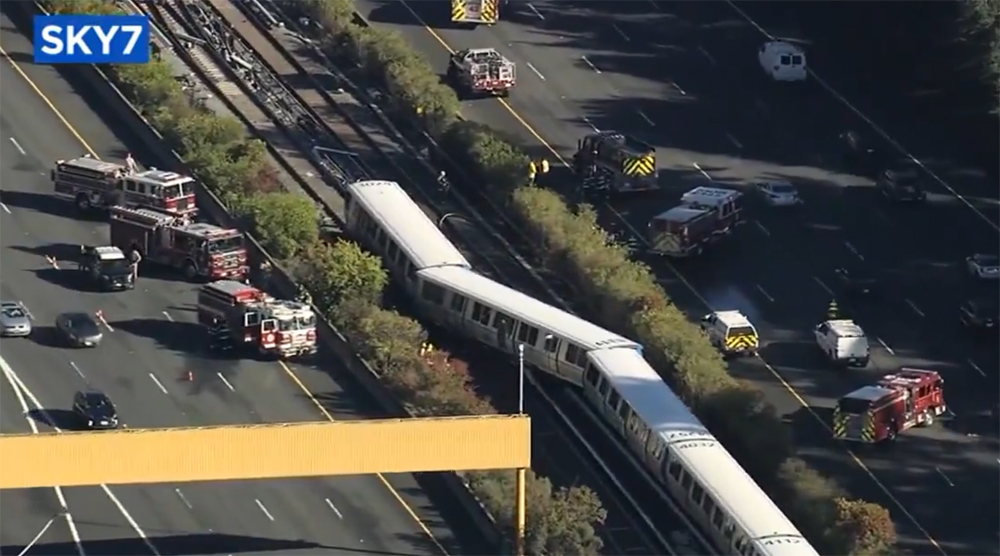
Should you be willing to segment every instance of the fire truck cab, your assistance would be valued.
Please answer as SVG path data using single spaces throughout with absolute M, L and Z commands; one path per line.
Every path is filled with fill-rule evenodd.
M 742 206 L 744 201 L 742 193 L 731 189 L 705 186 L 701 186 L 693 189 L 681 196 L 682 205 L 692 208 L 711 211 L 716 221 L 714 235 L 729 235 L 743 220 Z
M 243 235 L 240 231 L 201 222 L 192 222 L 184 217 L 179 217 L 171 213 L 150 208 L 134 208 L 118 206 L 111 208 L 111 243 L 126 253 L 138 251 L 142 261 L 165 266 L 182 272 L 188 280 L 231 278 L 242 280 L 248 274 L 247 255 Z
M 198 322 L 209 327 L 218 319 L 226 323 L 236 346 L 247 348 L 260 355 L 284 358 L 315 353 L 317 349 L 316 316 L 310 306 L 300 302 L 276 299 L 251 286 L 231 280 L 220 280 L 204 285 L 199 291 L 197 301 Z
M 498 23 L 501 0 L 451 0 L 451 22 L 476 25 L 480 24 L 491 25 Z
M 448 79 L 453 83 L 456 90 L 460 97 L 496 96 L 506 97 L 516 84 L 516 68 L 514 63 L 496 50 L 491 48 L 480 48 L 476 49 L 464 49 L 456 52 L 450 56 L 447 72 Z
M 885 375 L 874 385 L 865 386 L 846 395 L 839 400 L 833 414 L 833 429 L 835 437 L 842 440 L 872 444 L 895 440 L 899 433 L 916 426 L 929 426 L 947 410 L 943 394 L 943 380 L 936 371 L 909 368 L 902 368 L 896 373 Z
M 630 136 L 614 131 L 603 131 L 585 136 L 578 143 L 578 149 L 573 156 L 573 165 L 575 173 L 583 178 L 583 188 L 590 190 L 602 190 L 608 193 L 622 193 L 658 190 L 659 186 L 655 148 L 647 143 Z
M 140 172 L 135 162 L 129 155 L 125 165 L 99 160 L 88 155 L 71 160 L 59 160 L 50 174 L 56 196 L 72 200 L 78 209 L 85 213 L 94 210 L 104 210 L 117 205 L 148 207 L 155 208 L 176 214 L 192 216 L 196 211 L 195 182 L 193 178 L 172 172 L 158 170 L 154 168 Z

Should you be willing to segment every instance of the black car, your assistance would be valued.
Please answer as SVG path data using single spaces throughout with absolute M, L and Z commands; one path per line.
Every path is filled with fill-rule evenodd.
M 131 265 L 122 251 L 116 247 L 108 246 L 100 247 L 82 246 L 78 268 L 84 275 L 91 285 L 97 289 L 105 291 L 118 291 L 132 289 L 135 287 Z
M 995 299 L 976 299 L 966 301 L 960 308 L 960 322 L 965 326 L 972 329 L 981 330 L 996 330 L 1000 317 L 1000 302 Z
M 119 421 L 115 407 L 107 395 L 99 391 L 79 391 L 74 395 L 73 410 L 90 429 L 112 429 L 118 427 Z
M 873 178 L 885 167 L 886 158 L 883 152 L 877 149 L 866 141 L 855 131 L 846 131 L 839 136 L 845 150 L 846 164 L 856 173 Z
M 874 277 L 866 275 L 843 268 L 837 268 L 835 272 L 838 288 L 845 294 L 857 296 L 867 296 L 876 293 L 877 282 Z
M 75 312 L 71 313 L 63 313 L 57 316 L 55 325 L 56 331 L 60 338 L 72 347 L 96 347 L 103 340 L 103 335 L 97 321 L 88 313 Z
M 911 202 L 926 202 L 927 196 L 918 168 L 911 165 L 897 165 L 890 169 L 883 170 L 876 179 L 876 190 L 885 198 L 892 201 Z

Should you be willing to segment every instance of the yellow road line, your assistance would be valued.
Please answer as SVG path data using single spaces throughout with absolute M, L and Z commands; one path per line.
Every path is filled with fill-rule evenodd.
M 7 60 L 14 69 L 51 110 L 66 128 L 93 157 L 98 158 L 97 153 L 54 104 L 1 46 L 0 55 Z M 443 556 L 451 556 L 410 505 L 403 498 L 400 494 L 382 474 L 375 474 L 381 482 L 417 524 L 422 531 L 434 544 Z M 302 390 L 328 421 L 335 421 L 332 415 L 322 405 L 288 365 L 283 362 L 279 362 L 281 367 L 298 388 Z
M 850 448 L 844 447 L 845 450 L 851 458 L 898 508 L 907 518 L 943 556 L 948 555 L 939 543 L 921 524 L 911 512 L 894 496 L 890 490 Z M 496 100 L 505 108 L 516 121 L 558 160 L 565 166 L 570 167 L 567 162 L 548 141 L 543 138 L 513 107 L 507 100 L 498 97 Z M 813 407 L 771 365 L 758 355 L 768 370 L 804 409 L 832 435 L 832 430 Z M 410 7 L 406 0 L 400 1 L 420 25 L 444 48 L 450 53 L 455 53 L 454 49 Z M 666 262 L 667 267 L 681 282 L 706 307 L 713 310 L 710 304 L 684 276 L 670 263 Z

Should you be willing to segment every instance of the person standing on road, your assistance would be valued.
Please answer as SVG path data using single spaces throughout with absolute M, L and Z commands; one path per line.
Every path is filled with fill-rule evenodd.
M 133 248 L 129 253 L 129 260 L 132 279 L 134 281 L 137 279 L 139 262 L 141 262 L 142 258 L 137 248 Z

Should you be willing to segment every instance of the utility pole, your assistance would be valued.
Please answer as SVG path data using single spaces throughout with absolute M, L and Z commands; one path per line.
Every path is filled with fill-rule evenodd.
M 517 526 L 516 543 L 516 556 L 524 556 L 525 550 L 526 508 L 526 498 L 525 494 L 526 486 L 526 468 L 517 468 L 516 485 L 517 494 L 516 509 L 516 522 Z M 518 348 L 519 378 L 519 392 L 518 411 L 520 415 L 524 415 L 524 382 L 525 378 L 524 357 L 524 345 L 519 343 Z

